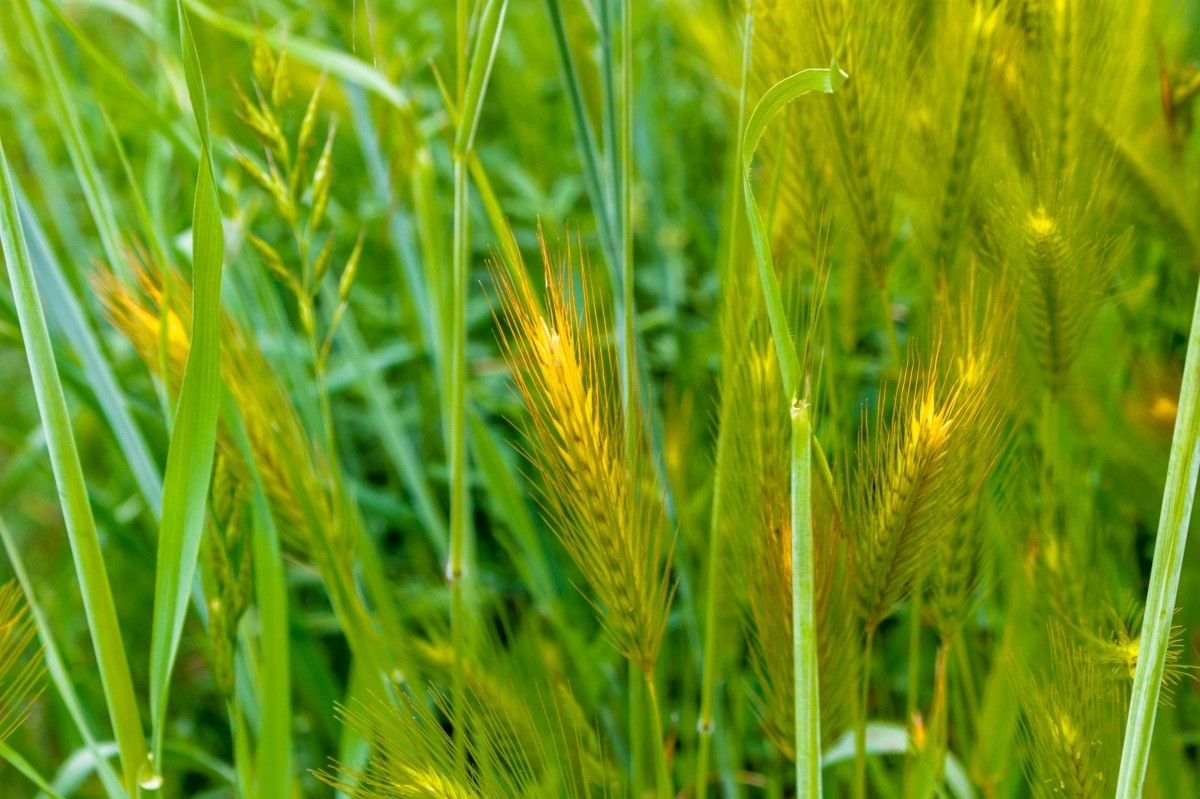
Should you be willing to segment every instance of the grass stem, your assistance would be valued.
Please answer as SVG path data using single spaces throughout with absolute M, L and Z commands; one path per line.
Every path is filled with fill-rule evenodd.
M 818 634 L 816 622 L 811 468 L 812 438 L 807 401 L 797 400 L 792 410 L 791 500 L 792 528 L 791 572 L 793 636 L 793 672 L 795 703 L 796 794 L 799 799 L 818 799 L 822 796 L 820 707 L 818 669 Z

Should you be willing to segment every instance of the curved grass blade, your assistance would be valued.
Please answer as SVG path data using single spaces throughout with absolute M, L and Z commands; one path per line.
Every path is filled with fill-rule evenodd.
M 779 112 L 797 98 L 812 92 L 833 93 L 849 77 L 833 63 L 829 69 L 817 68 L 804 70 L 781 80 L 765 93 L 751 114 L 743 139 L 744 193 L 751 235 L 765 295 L 770 325 L 780 362 L 782 382 L 787 396 L 794 399 L 799 396 L 800 380 L 800 364 L 787 322 L 783 301 L 771 251 L 769 235 L 754 196 L 751 169 L 757 147 L 766 128 Z
M 833 93 L 847 78 L 834 63 L 827 69 L 808 69 L 787 77 L 767 91 L 754 109 L 747 124 L 742 147 L 744 191 L 748 220 L 785 393 L 792 404 L 791 504 L 792 508 L 792 565 L 796 750 L 797 797 L 820 797 L 822 793 L 820 754 L 820 717 L 813 563 L 811 480 L 811 454 L 812 434 L 806 398 L 801 397 L 801 366 L 789 326 L 770 248 L 769 235 L 754 198 L 751 169 L 757 146 L 768 125 L 783 108 L 797 98 L 814 91 Z
M 154 616 L 151 641 L 150 696 L 152 720 L 152 747 L 155 763 L 160 761 L 171 674 L 178 649 L 202 539 L 206 501 L 214 455 L 220 394 L 220 295 L 224 237 L 212 157 L 205 90 L 196 45 L 180 0 L 177 4 L 187 85 L 202 143 L 193 214 L 193 327 L 191 345 L 181 387 L 169 449 L 164 487 L 156 576 Z
M 1116 792 L 1117 799 L 1136 799 L 1141 796 L 1147 769 L 1156 713 L 1159 704 L 1165 661 L 1171 638 L 1173 619 L 1200 463 L 1200 295 L 1198 291 L 1191 328 L 1152 567 Z
M 48 449 L 79 580 L 104 692 L 119 747 L 126 789 L 135 794 L 138 774 L 145 757 L 143 730 L 108 577 L 62 387 L 18 211 L 7 160 L 0 143 L 0 241 L 6 260 L 37 401 L 45 430 Z

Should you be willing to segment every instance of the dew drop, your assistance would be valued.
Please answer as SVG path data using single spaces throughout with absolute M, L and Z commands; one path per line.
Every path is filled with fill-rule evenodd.
M 139 770 L 138 780 L 140 788 L 147 791 L 157 791 L 163 786 L 163 777 L 155 765 L 153 755 L 149 754 Z

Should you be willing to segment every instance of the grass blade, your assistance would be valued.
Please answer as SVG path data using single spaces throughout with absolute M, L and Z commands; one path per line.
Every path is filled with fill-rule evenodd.
M 64 274 L 31 207 L 23 195 L 18 183 L 14 183 L 14 189 L 32 263 L 46 297 L 50 317 L 62 331 L 81 362 L 84 374 L 104 414 L 142 495 L 152 513 L 157 517 L 160 513 L 162 494 L 162 482 L 155 459 L 130 412 L 128 403 L 101 348 L 83 307 L 71 290 Z
M 848 77 L 833 64 L 830 68 L 807 69 L 783 79 L 766 92 L 751 114 L 743 140 L 744 193 L 751 235 L 766 301 L 770 325 L 780 362 L 782 380 L 786 394 L 791 400 L 800 396 L 800 365 L 788 324 L 770 245 L 769 234 L 754 197 L 751 169 L 756 149 L 767 127 L 779 112 L 795 99 L 812 92 L 833 93 Z
M 87 750 L 91 752 L 97 764 L 97 771 L 110 799 L 121 799 L 126 795 L 116 775 L 100 752 L 96 738 L 86 717 L 73 680 L 52 635 L 52 627 L 40 604 L 26 569 L 20 552 L 5 521 L 0 517 L 0 537 L 14 573 L 24 593 L 33 619 L 37 627 L 47 673 L 54 684 Z
M 187 84 L 201 139 L 201 155 L 193 214 L 193 332 L 173 427 L 164 482 L 163 511 L 158 548 L 154 617 L 151 642 L 150 691 L 154 761 L 160 761 L 171 675 L 182 632 L 202 539 L 206 500 L 213 462 L 220 395 L 220 294 L 224 239 L 208 126 L 207 101 L 195 42 L 180 2 L 178 9 Z
M 1170 641 L 1175 607 L 1200 463 L 1200 295 L 1198 291 L 1190 332 L 1179 405 L 1172 442 L 1164 495 L 1147 598 L 1116 792 L 1117 799 L 1136 799 L 1141 796 L 1148 765 L 1155 718 L 1160 698 L 1165 662 Z
M 454 144 L 455 152 L 460 156 L 472 150 L 483 101 L 499 44 L 504 18 L 508 5 L 507 0 L 488 0 L 484 8 L 473 52 L 464 97 L 459 101 L 460 117 Z
M 66 403 L 18 211 L 7 160 L 0 143 L 0 237 L 8 268 L 36 397 L 45 430 L 48 449 L 76 567 L 106 700 L 119 747 L 126 789 L 135 793 L 138 775 L 146 754 L 143 730 L 116 611 Z

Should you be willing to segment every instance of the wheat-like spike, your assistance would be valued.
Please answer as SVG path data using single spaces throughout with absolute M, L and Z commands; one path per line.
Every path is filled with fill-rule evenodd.
M 529 413 L 530 457 L 542 479 L 541 502 L 548 521 L 594 592 L 596 608 L 614 648 L 648 674 L 654 669 L 673 591 L 670 579 L 671 545 L 666 543 L 661 504 L 642 451 L 626 452 L 622 436 L 623 426 L 612 362 L 599 342 L 600 312 L 585 289 L 582 299 L 584 318 L 578 317 L 569 248 L 563 266 L 554 267 L 543 237 L 541 247 L 546 279 L 545 312 L 540 311 L 528 281 L 518 281 L 495 269 L 504 317 L 500 335 L 502 348 Z
M 980 587 L 984 567 L 991 557 L 996 540 L 989 528 L 1005 520 L 1016 460 L 1009 457 L 999 469 L 1005 441 L 1003 418 L 1010 392 L 1007 354 L 1012 332 L 1009 293 L 1002 282 L 998 288 L 979 291 L 973 269 L 957 303 L 947 302 L 955 311 L 947 346 L 953 355 L 948 364 L 946 379 L 963 382 L 969 391 L 989 395 L 990 410 L 975 418 L 973 427 L 963 432 L 974 442 L 965 453 L 961 467 L 972 490 L 962 503 L 958 517 L 950 522 L 936 554 L 936 560 L 926 584 L 928 589 L 927 612 L 944 643 L 952 639 L 965 623 L 974 605 L 974 597 Z
M 935 561 L 934 554 L 948 526 L 959 517 L 965 503 L 978 488 L 967 466 L 974 449 L 993 434 L 999 405 L 990 390 L 991 377 L 961 375 L 951 381 L 939 375 L 937 353 L 929 368 L 910 362 L 902 375 L 891 419 L 873 453 L 860 458 L 854 510 L 858 608 L 868 632 L 874 629 L 929 571 Z M 860 452 L 866 449 L 865 439 L 860 445 Z
M 1023 332 L 1035 356 L 1044 382 L 1053 397 L 1063 394 L 1089 327 L 1099 308 L 1109 287 L 1123 239 L 1094 240 L 1087 236 L 1083 227 L 1092 207 L 1090 203 L 1079 210 L 1058 200 L 1053 206 L 1038 204 L 1022 219 L 1016 220 L 1013 240 L 1019 242 L 1013 258 L 1019 291 L 1019 317 Z
M 484 794 L 477 783 L 459 772 L 456 765 L 453 742 L 434 707 L 418 698 L 405 696 L 398 707 L 378 699 L 359 702 L 350 707 L 339 706 L 336 712 L 340 721 L 372 744 L 374 750 L 365 768 L 333 761 L 327 769 L 317 772 L 317 778 L 355 799 L 501 799 L 505 794 Z
M 365 766 L 352 766 L 334 761 L 316 776 L 354 799 L 508 799 L 513 796 L 534 799 L 580 799 L 593 795 L 593 787 L 606 785 L 609 778 L 603 755 L 589 748 L 577 717 L 582 712 L 565 684 L 528 679 L 529 664 L 522 664 L 519 655 L 493 650 L 487 665 L 522 681 L 523 693 L 500 677 L 484 674 L 482 663 L 473 664 L 474 675 L 452 702 L 449 696 L 430 688 L 428 696 L 405 695 L 396 703 L 373 698 L 337 709 L 339 720 L 368 741 L 374 748 Z M 462 726 L 468 758 L 465 769 L 456 755 L 452 728 Z M 524 667 L 526 671 L 516 676 L 513 671 Z
M 1049 626 L 1048 666 L 1035 673 L 1027 667 L 1017 670 L 1014 687 L 1022 712 L 1019 730 L 1026 758 L 1025 768 L 1034 796 L 1040 799 L 1099 799 L 1110 795 L 1120 751 L 1119 722 L 1125 703 L 1094 661 L 1057 623 Z
M 30 707 L 43 690 L 40 683 L 44 671 L 41 648 L 30 649 L 38 631 L 30 615 L 20 588 L 15 581 L 0 587 L 0 744 L 6 739 L 27 719 Z

